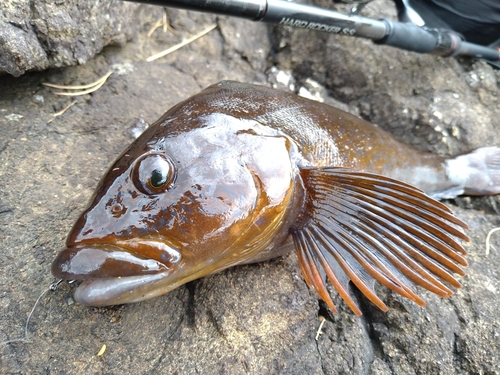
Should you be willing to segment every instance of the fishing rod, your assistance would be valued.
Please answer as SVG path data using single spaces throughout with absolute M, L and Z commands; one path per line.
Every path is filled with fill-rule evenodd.
M 125 0 L 148 4 L 243 18 L 248 20 L 295 27 L 310 30 L 316 30 L 341 35 L 367 38 L 372 40 L 377 44 L 386 45 L 410 51 L 421 53 L 430 53 L 444 57 L 453 56 L 467 56 L 488 61 L 497 65 L 500 60 L 500 53 L 498 49 L 467 42 L 462 40 L 460 36 L 450 31 L 421 27 L 411 23 L 406 23 L 385 19 L 377 20 L 357 15 L 353 12 L 346 14 L 314 6 L 279 0 Z

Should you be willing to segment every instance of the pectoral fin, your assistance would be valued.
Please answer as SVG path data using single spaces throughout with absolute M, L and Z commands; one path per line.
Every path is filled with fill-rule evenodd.
M 443 297 L 454 294 L 444 282 L 456 288 L 461 286 L 452 274 L 466 275 L 461 267 L 467 265 L 465 253 L 460 240 L 469 241 L 463 230 L 469 227 L 455 216 L 445 205 L 429 197 L 419 189 L 405 183 L 383 176 L 340 168 L 324 167 L 302 169 L 301 174 L 307 194 L 305 211 L 307 217 L 301 227 L 292 232 L 302 273 L 306 281 L 328 305 L 332 311 L 336 310 L 324 284 L 325 274 L 347 304 L 358 315 L 362 314 L 348 290 L 348 281 L 352 281 L 363 294 L 382 310 L 386 311 L 387 307 L 374 291 L 375 280 L 421 306 L 426 304 L 414 291 L 413 286 L 419 285 Z

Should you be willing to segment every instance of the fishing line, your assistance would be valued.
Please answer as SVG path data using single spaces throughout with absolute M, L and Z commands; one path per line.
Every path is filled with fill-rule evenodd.
M 28 329 L 30 320 L 34 312 L 36 307 L 41 299 L 47 292 L 56 290 L 58 286 L 63 280 L 62 279 L 50 284 L 48 288 L 42 292 L 35 302 L 27 318 L 25 326 L 25 333 L 24 338 L 19 338 L 6 341 L 0 343 L 0 346 L 6 345 L 17 342 L 27 343 L 31 343 L 34 341 L 29 340 L 28 337 Z

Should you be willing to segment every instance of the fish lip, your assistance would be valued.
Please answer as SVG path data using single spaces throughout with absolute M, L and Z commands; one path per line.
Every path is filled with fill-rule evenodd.
M 64 280 L 80 280 L 103 279 L 121 277 L 136 276 L 160 273 L 170 272 L 174 263 L 169 264 L 137 253 L 132 249 L 115 244 L 85 243 L 67 247 L 61 251 L 54 260 L 52 264 L 52 273 L 56 278 Z
M 160 288 L 157 286 L 168 280 L 169 272 L 162 272 L 154 274 L 137 276 L 130 276 L 118 278 L 100 278 L 85 280 L 78 286 L 74 293 L 74 298 L 77 303 L 88 306 L 105 306 L 139 302 L 145 300 L 164 294 L 174 288 Z

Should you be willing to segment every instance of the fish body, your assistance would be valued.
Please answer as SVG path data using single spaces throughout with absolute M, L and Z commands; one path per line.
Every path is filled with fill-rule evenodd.
M 187 282 L 236 265 L 261 261 L 281 255 L 295 247 L 305 281 L 335 310 L 324 283 L 326 276 L 357 315 L 361 313 L 349 292 L 347 284 L 351 281 L 382 310 L 388 309 L 373 291 L 376 280 L 421 305 L 426 304 L 415 293 L 412 286 L 420 285 L 442 296 L 453 294 L 444 282 L 456 287 L 460 286 L 452 274 L 464 275 L 465 253 L 460 242 L 469 238 L 462 232 L 466 225 L 452 215 L 447 207 L 429 197 L 446 198 L 462 194 L 494 194 L 500 192 L 500 151 L 496 148 L 481 148 L 470 154 L 448 159 L 418 151 L 396 140 L 376 126 L 332 107 L 268 88 L 232 82 L 221 82 L 175 106 L 150 127 L 120 156 L 100 182 L 89 206 L 78 219 L 68 237 L 66 247 L 53 262 L 52 271 L 56 277 L 67 280 L 84 280 L 75 293 L 76 301 L 89 305 L 107 305 L 135 302 L 161 295 Z

